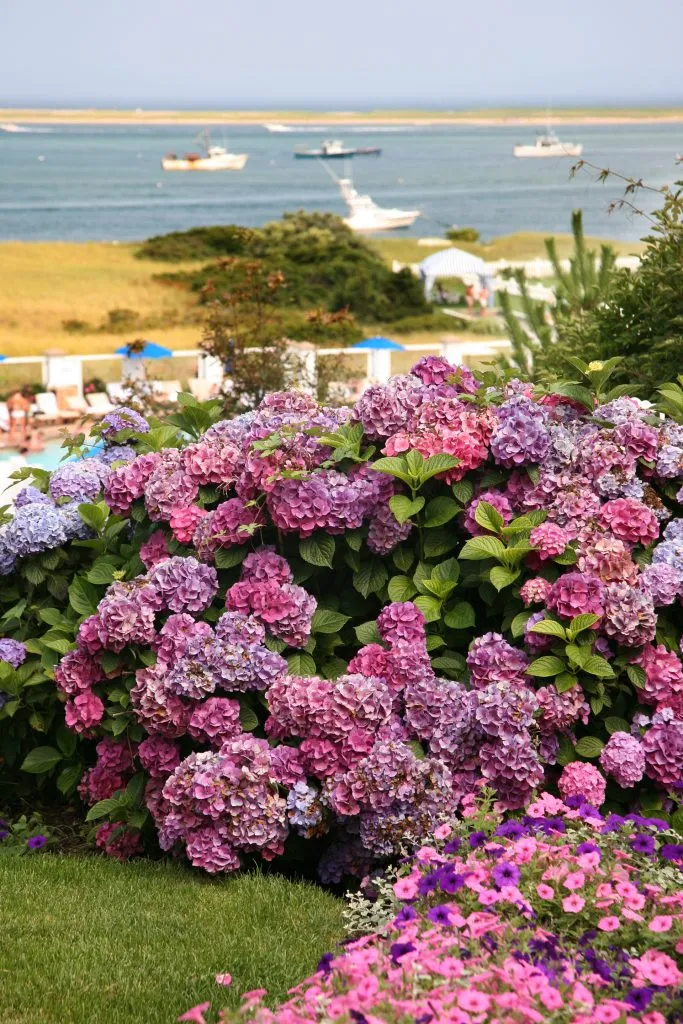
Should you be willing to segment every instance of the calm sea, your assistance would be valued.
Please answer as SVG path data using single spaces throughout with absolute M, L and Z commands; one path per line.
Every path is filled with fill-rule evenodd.
M 250 154 L 245 171 L 208 174 L 163 173 L 159 161 L 167 151 L 184 152 L 196 148 L 193 126 L 73 127 L 0 135 L 0 238 L 28 240 L 131 240 L 198 225 L 229 223 L 257 226 L 297 208 L 345 213 L 335 185 L 318 161 L 297 161 L 292 156 L 296 145 L 318 145 L 323 137 L 338 136 L 348 144 L 382 146 L 382 156 L 356 158 L 352 163 L 355 185 L 382 205 L 422 209 L 423 215 L 408 233 L 419 236 L 441 234 L 451 224 L 476 226 L 485 238 L 518 230 L 567 231 L 572 208 L 583 208 L 586 232 L 625 239 L 641 238 L 646 228 L 641 219 L 607 211 L 609 201 L 620 194 L 616 182 L 598 186 L 584 174 L 570 181 L 571 159 L 518 160 L 512 157 L 513 143 L 533 141 L 534 128 L 484 127 L 418 127 L 401 130 L 370 127 L 269 134 L 260 125 L 228 129 L 225 140 L 231 150 Z M 586 160 L 641 178 L 658 187 L 683 176 L 683 170 L 675 165 L 675 153 L 683 151 L 683 126 L 677 125 L 567 127 L 559 133 L 564 141 L 582 141 Z M 223 144 L 223 131 L 215 130 L 212 141 Z M 340 160 L 328 164 L 340 175 Z

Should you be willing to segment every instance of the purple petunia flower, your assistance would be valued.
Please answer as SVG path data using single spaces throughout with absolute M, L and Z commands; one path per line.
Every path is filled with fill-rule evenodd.
M 42 835 L 38 835 L 27 840 L 27 844 L 28 848 L 32 850 L 42 848 L 47 842 L 47 838 Z
M 653 854 L 655 849 L 655 843 L 653 837 L 644 833 L 637 833 L 630 842 L 631 849 L 635 852 L 641 853 L 647 855 Z
M 469 844 L 471 848 L 476 849 L 482 846 L 486 843 L 488 838 L 486 833 L 482 831 L 477 831 L 472 833 L 469 839 Z
M 633 988 L 625 997 L 625 1001 L 637 1011 L 644 1011 L 650 1003 L 654 994 L 654 990 L 649 987 Z
M 427 917 L 432 923 L 446 926 L 451 924 L 451 915 L 448 907 L 444 905 L 437 905 L 429 910 Z
M 398 964 L 401 957 L 415 950 L 415 945 L 411 942 L 394 942 L 390 948 L 390 953 L 391 959 L 394 964 Z
M 394 919 L 393 923 L 397 926 L 408 922 L 415 919 L 417 917 L 417 913 L 412 906 L 404 906 L 398 913 Z
M 464 876 L 456 872 L 450 867 L 446 867 L 439 872 L 439 883 L 442 891 L 449 894 L 453 894 L 459 890 L 464 886 L 465 880 Z
M 493 868 L 492 875 L 495 884 L 500 888 L 511 885 L 516 886 L 520 879 L 520 873 L 516 865 L 506 861 L 502 861 Z

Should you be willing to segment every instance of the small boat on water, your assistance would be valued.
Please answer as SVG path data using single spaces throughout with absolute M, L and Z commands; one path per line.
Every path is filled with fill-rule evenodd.
M 324 140 L 319 148 L 315 149 L 304 149 L 300 148 L 294 151 L 295 158 L 300 159 L 311 159 L 316 158 L 321 159 L 348 158 L 361 155 L 375 155 L 379 156 L 381 153 L 381 148 L 375 147 L 344 147 L 342 142 L 338 140 Z
M 583 151 L 583 145 L 578 143 L 561 142 L 557 135 L 548 128 L 545 134 L 538 135 L 534 143 L 530 144 L 514 145 L 513 150 L 513 155 L 518 158 L 549 157 L 579 157 Z
M 394 208 L 381 208 L 367 195 L 361 195 L 353 186 L 352 180 L 348 178 L 337 179 L 342 197 L 347 205 L 350 215 L 344 219 L 345 224 L 354 231 L 360 233 L 370 233 L 410 227 L 420 215 L 421 211 L 417 210 L 408 211 Z
M 273 133 L 288 133 L 294 130 L 292 127 L 279 123 L 265 123 L 264 126 L 267 131 Z
M 28 128 L 14 123 L 0 123 L 0 130 L 9 133 L 26 133 L 32 130 Z
M 248 154 L 232 154 L 225 147 L 212 145 L 209 132 L 205 131 L 200 134 L 197 141 L 201 141 L 204 146 L 204 153 L 188 153 L 180 157 L 172 153 L 165 156 L 161 162 L 162 169 L 166 171 L 238 171 L 243 169 L 248 159 Z

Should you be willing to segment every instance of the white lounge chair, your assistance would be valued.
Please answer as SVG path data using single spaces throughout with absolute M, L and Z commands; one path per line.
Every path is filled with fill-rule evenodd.
M 216 382 L 206 378 L 196 378 L 189 378 L 188 385 L 190 393 L 200 402 L 206 401 L 216 396 L 219 386 Z
M 95 392 L 90 394 L 86 395 L 86 400 L 91 410 L 97 415 L 105 415 L 113 411 L 116 407 L 110 402 L 106 393 L 102 392 Z
M 38 412 L 44 422 L 67 422 L 79 418 L 79 413 L 71 410 L 62 409 L 58 406 L 55 394 L 51 392 L 45 392 L 35 394 L 35 401 Z
M 178 394 L 182 391 L 182 386 L 180 380 L 159 380 L 154 382 L 154 390 L 156 394 L 166 401 L 176 403 Z

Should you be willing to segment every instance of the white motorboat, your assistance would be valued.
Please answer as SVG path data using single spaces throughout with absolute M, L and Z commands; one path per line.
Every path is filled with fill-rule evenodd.
M 417 210 L 408 211 L 394 208 L 381 208 L 367 195 L 361 195 L 353 186 L 352 179 L 344 178 L 338 180 L 342 197 L 347 205 L 350 215 L 343 220 L 349 228 L 356 232 L 367 233 L 378 232 L 410 227 L 419 216 L 421 211 Z
M 545 134 L 538 135 L 534 143 L 530 144 L 514 145 L 513 150 L 513 155 L 518 158 L 541 157 L 580 157 L 583 151 L 583 147 L 581 143 L 562 142 L 555 133 L 548 129 Z
M 204 153 L 188 153 L 180 157 L 172 153 L 165 156 L 161 162 L 162 169 L 166 171 L 238 171 L 243 169 L 248 159 L 248 155 L 230 153 L 225 147 L 212 145 L 208 131 L 204 131 L 198 138 L 204 145 Z
M 265 123 L 264 126 L 267 131 L 273 133 L 288 133 L 293 131 L 292 127 L 279 123 Z
M 0 130 L 9 133 L 23 133 L 30 132 L 29 128 L 13 123 L 0 123 Z

